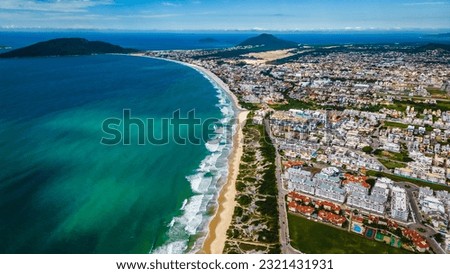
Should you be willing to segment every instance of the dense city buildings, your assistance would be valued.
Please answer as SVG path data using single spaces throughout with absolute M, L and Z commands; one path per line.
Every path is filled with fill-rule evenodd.
M 250 46 L 208 51 L 163 51 L 147 53 L 152 56 L 177 60 L 201 66 L 218 75 L 238 97 L 242 106 L 253 111 L 252 123 L 267 126 L 281 162 L 279 171 L 281 188 L 286 190 L 288 211 L 377 240 L 413 251 L 442 253 L 449 251 L 450 153 L 450 52 L 438 47 L 420 47 L 412 45 L 375 45 L 343 45 L 328 47 L 300 45 L 296 48 L 259 52 Z M 335 211 L 322 203 L 330 203 L 340 208 Z

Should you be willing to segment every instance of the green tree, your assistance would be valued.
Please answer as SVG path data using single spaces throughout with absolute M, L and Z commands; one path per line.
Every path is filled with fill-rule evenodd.
M 442 243 L 445 241 L 445 237 L 441 234 L 439 233 L 437 233 L 433 236 L 437 242 Z
M 371 146 L 366 146 L 362 148 L 362 151 L 368 154 L 372 153 L 373 149 Z

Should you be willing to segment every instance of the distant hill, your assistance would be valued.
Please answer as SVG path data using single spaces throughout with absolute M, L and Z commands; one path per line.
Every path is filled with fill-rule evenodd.
M 432 50 L 441 49 L 441 50 L 450 51 L 450 44 L 445 44 L 433 43 L 429 43 L 429 44 L 422 46 L 421 46 L 416 49 L 420 51 Z
M 210 54 L 208 53 L 202 56 L 198 56 L 194 58 L 233 58 L 241 56 L 249 53 L 269 51 L 285 49 L 293 48 L 297 48 L 298 44 L 294 42 L 280 39 L 270 34 L 265 33 L 251 38 L 249 38 L 235 46 L 239 48 L 234 48 L 228 49 L 214 53 Z
M 297 43 L 290 41 L 280 39 L 270 34 L 268 34 L 264 33 L 255 37 L 250 38 L 237 45 L 240 46 L 255 46 L 253 47 L 259 46 L 263 48 L 265 49 L 263 50 L 274 50 L 292 48 L 298 47 L 298 43 Z
M 103 54 L 108 53 L 129 53 L 136 52 L 136 50 L 123 48 L 119 46 L 99 41 L 91 41 L 81 38 L 60 38 L 38 43 L 25 47 L 0 54 L 0 58 L 29 57 L 58 56 L 81 55 Z

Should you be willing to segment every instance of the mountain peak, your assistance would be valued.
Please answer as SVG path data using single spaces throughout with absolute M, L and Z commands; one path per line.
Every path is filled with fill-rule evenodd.
M 265 33 L 256 36 L 248 39 L 239 44 L 238 46 L 258 46 L 263 48 L 267 50 L 276 50 L 281 49 L 294 48 L 298 46 L 298 44 L 294 42 L 281 39 L 278 38 L 271 34 Z
M 80 55 L 102 54 L 109 53 L 128 53 L 135 52 L 135 50 L 122 48 L 122 47 L 99 41 L 89 41 L 83 38 L 58 38 L 42 42 L 40 42 L 32 45 L 7 52 L 0 55 L 0 58 L 27 57 L 57 56 Z

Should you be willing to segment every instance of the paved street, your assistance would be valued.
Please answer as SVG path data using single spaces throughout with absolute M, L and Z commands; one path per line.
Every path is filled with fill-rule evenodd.
M 285 198 L 288 192 L 282 185 L 281 172 L 282 172 L 281 165 L 281 158 L 278 152 L 278 147 L 274 144 L 276 151 L 276 157 L 275 161 L 276 165 L 276 173 L 278 193 L 278 210 L 279 212 L 280 240 L 282 254 L 293 254 L 302 253 L 290 246 L 289 230 L 287 216 L 287 212 L 285 204 Z M 274 139 L 271 133 L 269 125 L 269 122 L 266 118 L 264 121 L 265 128 L 273 143 Z

